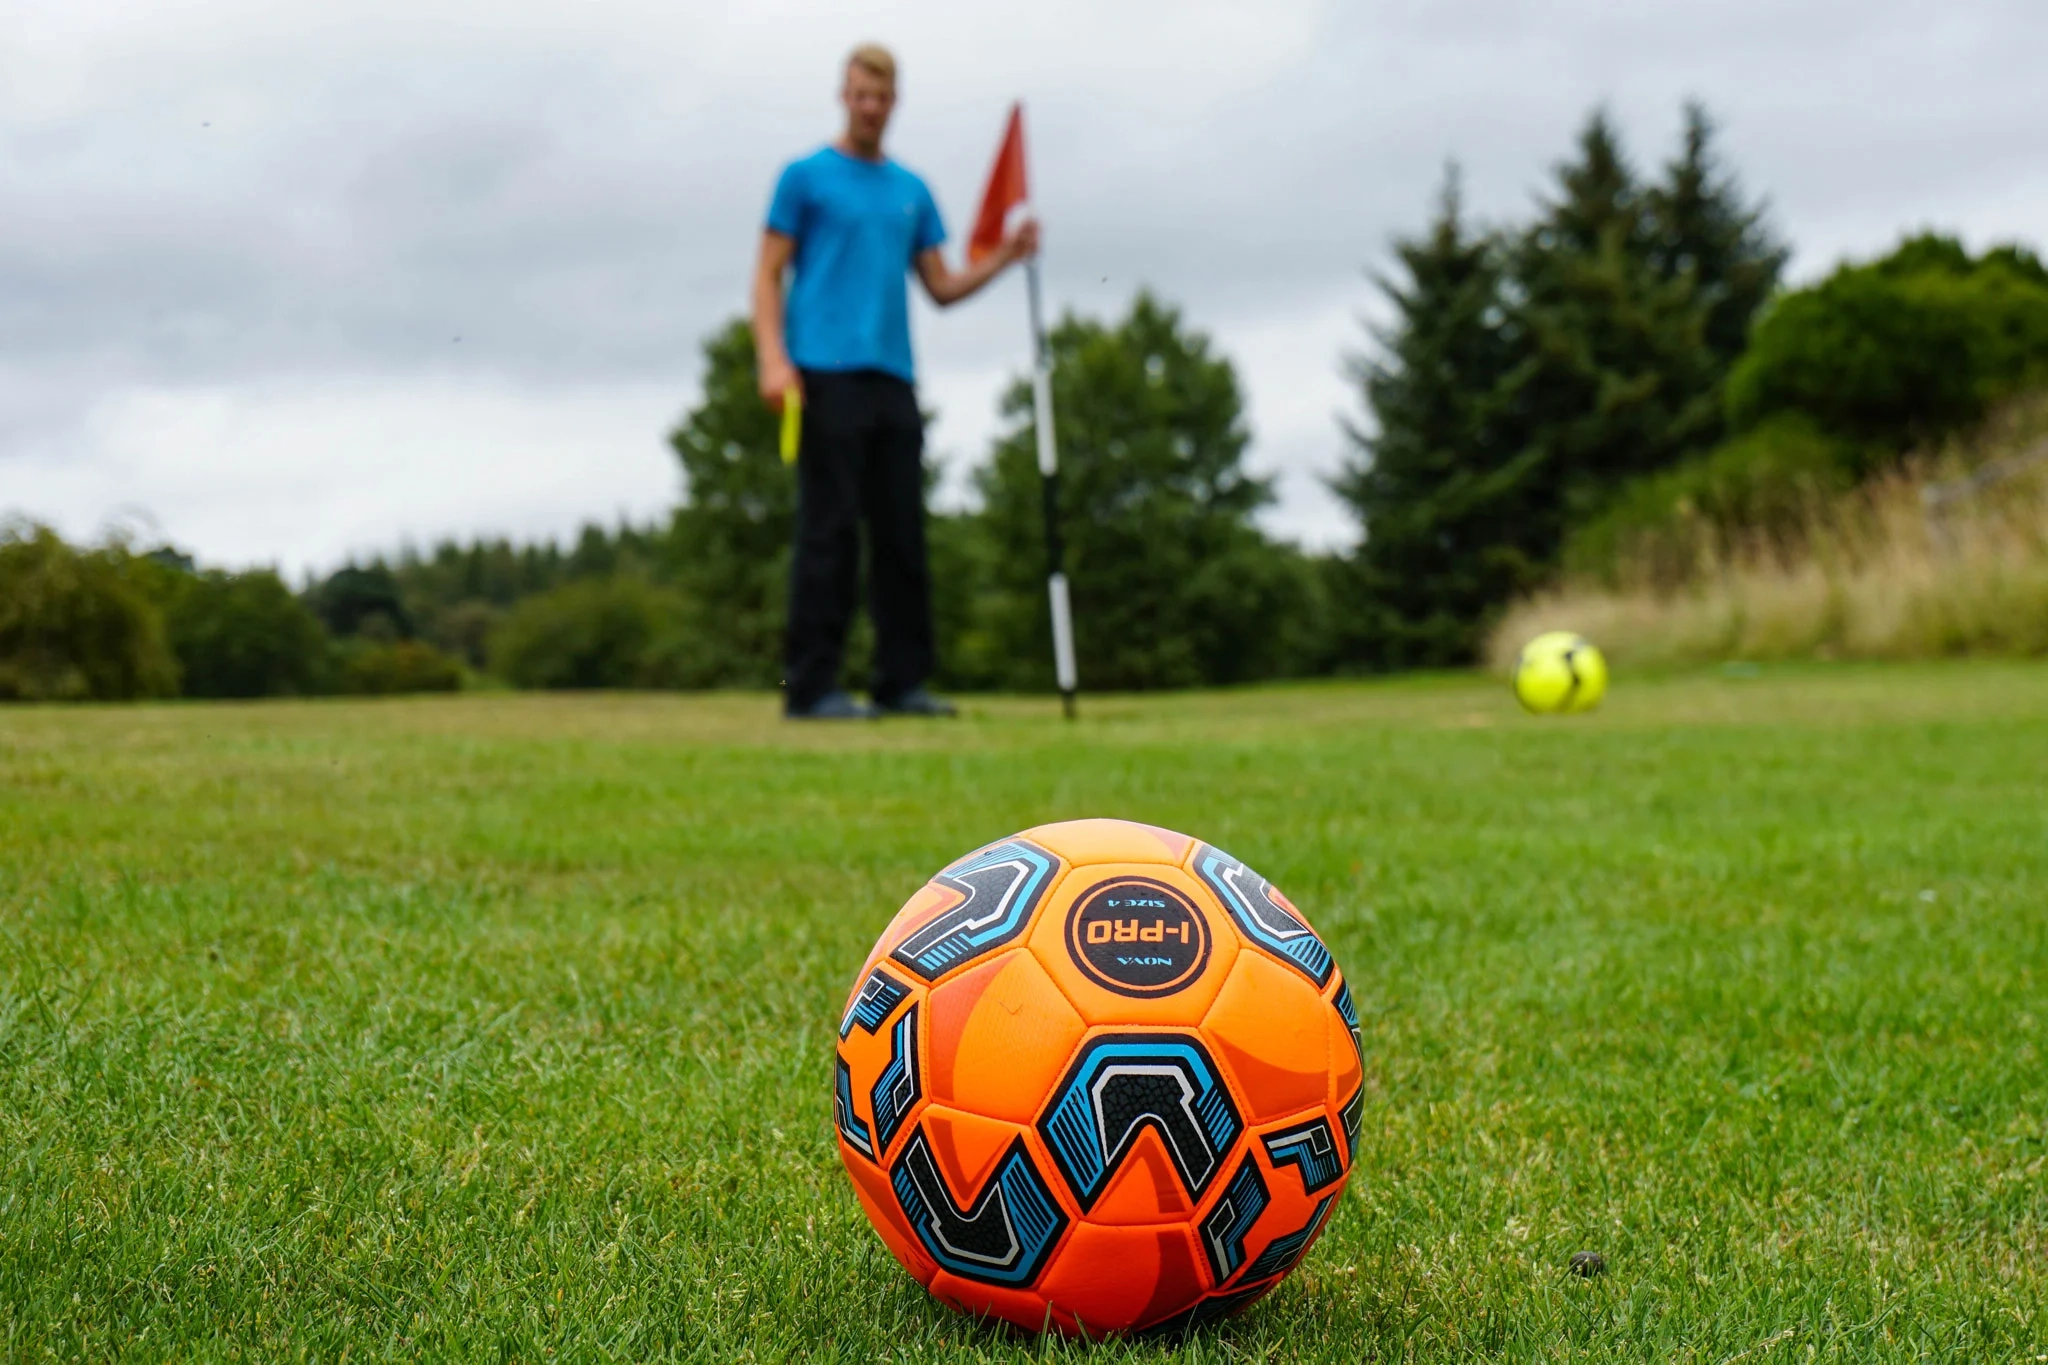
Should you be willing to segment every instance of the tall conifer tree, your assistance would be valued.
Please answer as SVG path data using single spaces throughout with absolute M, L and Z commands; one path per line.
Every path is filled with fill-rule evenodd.
M 1702 336 L 1723 374 L 1743 354 L 1755 316 L 1775 290 L 1789 253 L 1768 227 L 1765 204 L 1746 202 L 1738 181 L 1724 169 L 1715 144 L 1715 124 L 1703 106 L 1694 101 L 1686 106 L 1681 150 L 1665 167 L 1662 180 L 1648 192 L 1648 207 L 1653 226 L 1652 261 L 1664 279 L 1690 278 L 1697 306 L 1703 310 Z
M 1520 422 L 1523 480 L 1517 496 L 1527 549 L 1542 561 L 1549 561 L 1570 522 L 1598 510 L 1628 478 L 1667 467 L 1712 439 L 1718 428 L 1716 363 L 1704 340 L 1704 323 L 1689 276 L 1668 279 L 1657 267 L 1656 225 L 1647 200 L 1604 113 L 1595 113 L 1580 134 L 1575 157 L 1557 167 L 1555 192 L 1513 250 L 1514 310 L 1527 356 L 1512 378 L 1507 403 Z
M 1639 180 L 1604 112 L 1592 114 L 1527 228 L 1497 237 L 1467 231 L 1452 184 L 1427 235 L 1395 244 L 1407 282 L 1380 285 L 1394 305 L 1395 322 L 1377 333 L 1381 356 L 1355 368 L 1375 427 L 1350 434 L 1354 454 L 1333 485 L 1361 520 L 1363 543 L 1339 577 L 1350 659 L 1387 666 L 1462 661 L 1470 656 L 1491 610 L 1548 570 L 1569 528 L 1605 507 L 1630 480 L 1660 471 L 1712 445 L 1722 435 L 1723 386 L 1757 309 L 1775 285 L 1785 255 L 1717 160 L 1711 120 L 1693 105 L 1680 151 L 1653 186 Z
M 1425 233 L 1394 243 L 1402 277 L 1375 281 L 1393 309 L 1393 320 L 1376 331 L 1377 351 L 1350 362 L 1372 420 L 1365 428 L 1346 423 L 1351 453 L 1331 486 L 1362 523 L 1363 543 L 1337 582 L 1335 609 L 1344 635 L 1339 650 L 1353 661 L 1388 668 L 1451 662 L 1470 656 L 1483 612 L 1526 579 L 1530 564 L 1518 551 L 1501 492 L 1516 479 L 1513 431 L 1499 402 L 1521 345 L 1506 308 L 1504 254 L 1496 237 L 1472 229 L 1465 219 L 1456 167 L 1447 172 L 1434 220 Z

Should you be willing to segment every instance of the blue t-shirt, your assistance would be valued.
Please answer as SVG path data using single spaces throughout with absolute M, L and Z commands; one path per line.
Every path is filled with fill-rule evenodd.
M 935 202 L 921 178 L 893 161 L 867 162 L 828 147 L 788 165 L 780 176 L 767 215 L 766 228 L 794 239 L 794 280 L 787 297 L 785 328 L 788 352 L 797 368 L 827 371 L 880 370 L 913 381 L 906 278 L 916 255 L 945 241 L 945 231 Z

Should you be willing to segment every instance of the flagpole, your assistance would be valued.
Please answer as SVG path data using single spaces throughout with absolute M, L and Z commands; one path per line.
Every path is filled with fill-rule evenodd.
M 1071 608 L 1059 519 L 1058 474 L 1051 390 L 1051 353 L 1044 325 L 1039 258 L 1034 254 L 1026 263 L 1030 321 L 1034 347 L 1033 388 L 1038 464 L 1042 479 L 1044 519 L 1048 569 L 1048 593 L 1054 649 L 1055 672 L 1066 719 L 1075 719 L 1077 682 Z

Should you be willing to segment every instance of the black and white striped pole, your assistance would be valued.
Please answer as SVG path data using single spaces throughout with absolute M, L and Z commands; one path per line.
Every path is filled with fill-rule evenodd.
M 1039 261 L 1036 254 L 1027 261 L 1029 305 L 1034 347 L 1033 388 L 1038 464 L 1042 479 L 1044 516 L 1048 563 L 1048 589 L 1056 678 L 1067 720 L 1075 719 L 1077 679 L 1069 587 L 1064 568 L 1064 550 L 1059 518 L 1058 472 L 1051 389 L 1051 354 L 1043 318 Z

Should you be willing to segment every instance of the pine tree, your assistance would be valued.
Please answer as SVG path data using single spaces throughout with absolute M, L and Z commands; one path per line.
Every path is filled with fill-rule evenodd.
M 1377 335 L 1384 356 L 1357 371 L 1376 426 L 1370 436 L 1349 433 L 1356 455 L 1333 485 L 1361 521 L 1365 541 L 1340 576 L 1350 659 L 1392 666 L 1468 659 L 1489 612 L 1549 569 L 1568 530 L 1604 508 L 1633 479 L 1658 472 L 1712 445 L 1723 433 L 1723 388 L 1758 307 L 1774 286 L 1785 255 L 1717 160 L 1711 121 L 1696 105 L 1688 109 L 1684 145 L 1656 185 L 1641 184 L 1604 112 L 1591 115 L 1528 228 L 1499 238 L 1467 233 L 1452 182 L 1430 234 L 1396 245 L 1408 282 L 1381 286 L 1395 306 L 1396 321 Z
M 1651 229 L 1644 212 L 1643 192 L 1605 110 L 1594 110 L 1578 135 L 1577 158 L 1554 167 L 1560 193 L 1546 204 L 1533 232 L 1541 249 L 1566 255 L 1596 256 L 1610 249 L 1637 258 L 1647 253 Z
M 1789 253 L 1768 228 L 1765 205 L 1746 203 L 1736 178 L 1724 171 L 1714 147 L 1715 125 L 1705 108 L 1696 102 L 1687 104 L 1681 153 L 1666 165 L 1663 180 L 1648 192 L 1647 205 L 1652 226 L 1651 257 L 1660 275 L 1667 280 L 1690 279 L 1696 305 L 1703 310 L 1702 334 L 1723 375 L 1745 351 L 1754 317 L 1775 290 Z
M 1501 396 L 1521 428 L 1523 546 L 1538 562 L 1549 562 L 1569 525 L 1599 510 L 1630 478 L 1660 470 L 1710 443 L 1719 431 L 1719 379 L 1726 369 L 1705 343 L 1705 317 L 1690 273 L 1669 277 L 1659 269 L 1657 231 L 1649 193 L 1640 186 L 1604 113 L 1595 113 L 1581 132 L 1576 158 L 1557 167 L 1557 193 L 1515 245 L 1511 260 L 1515 319 L 1526 355 Z
M 1394 309 L 1394 322 L 1377 330 L 1378 354 L 1350 362 L 1372 420 L 1369 431 L 1346 423 L 1352 453 L 1331 486 L 1364 528 L 1362 546 L 1336 580 L 1342 657 L 1384 668 L 1461 662 L 1472 654 L 1484 613 L 1527 579 L 1533 566 L 1518 546 L 1514 434 L 1499 403 L 1505 382 L 1518 362 L 1520 343 L 1505 306 L 1505 264 L 1499 239 L 1470 229 L 1464 219 L 1456 167 L 1447 172 L 1435 220 L 1426 234 L 1394 243 L 1406 279 L 1375 281 Z

